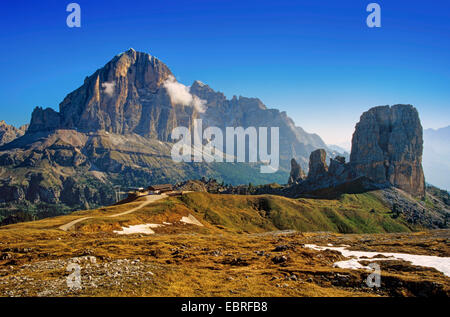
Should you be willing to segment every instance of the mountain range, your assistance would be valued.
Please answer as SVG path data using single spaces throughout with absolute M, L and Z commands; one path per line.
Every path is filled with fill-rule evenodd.
M 117 192 L 122 193 L 133 187 L 145 187 L 152 183 L 165 182 L 175 182 L 203 177 L 212 177 L 229 184 L 258 184 L 274 182 L 287 183 L 291 159 L 295 158 L 303 168 L 307 170 L 310 152 L 323 147 L 330 158 L 337 153 L 327 147 L 318 135 L 308 133 L 296 125 L 287 114 L 276 109 L 269 109 L 260 99 L 233 96 L 230 100 L 201 81 L 196 81 L 189 87 L 177 82 L 169 68 L 158 59 L 148 54 L 131 49 L 116 56 L 104 66 L 85 79 L 83 85 L 66 96 L 59 106 L 59 111 L 35 107 L 28 128 L 15 129 L 2 124 L 3 136 L 0 151 L 0 213 L 5 216 L 24 211 L 49 216 L 64 210 L 72 210 L 113 203 Z M 175 163 L 169 155 L 173 142 L 170 137 L 171 130 L 178 126 L 192 127 L 194 119 L 203 119 L 203 126 L 214 126 L 224 129 L 229 126 L 279 127 L 280 139 L 280 170 L 272 174 L 260 174 L 258 164 L 236 163 Z

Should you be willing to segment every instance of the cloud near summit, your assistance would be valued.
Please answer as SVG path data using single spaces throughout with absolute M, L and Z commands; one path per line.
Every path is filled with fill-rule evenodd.
M 189 87 L 186 86 L 176 81 L 176 79 L 171 75 L 164 83 L 163 85 L 166 89 L 168 93 L 171 100 L 172 104 L 178 104 L 186 106 L 194 107 L 197 112 L 204 113 L 206 110 L 206 101 L 201 99 L 197 96 L 193 95 L 189 92 Z
M 115 88 L 115 82 L 105 82 L 101 85 L 104 90 L 104 91 L 107 95 L 112 96 L 114 94 Z

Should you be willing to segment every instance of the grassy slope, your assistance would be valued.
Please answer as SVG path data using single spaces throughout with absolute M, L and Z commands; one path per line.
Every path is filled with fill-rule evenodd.
M 46 219 L 38 221 L 6 226 L 1 229 L 12 229 L 19 231 L 56 229 L 61 225 L 81 217 L 91 216 L 95 218 L 88 219 L 76 225 L 74 230 L 84 232 L 111 232 L 125 226 L 146 223 L 160 223 L 165 222 L 176 223 L 182 216 L 193 215 L 206 226 L 205 227 L 189 226 L 190 230 L 204 233 L 222 231 L 240 233 L 256 233 L 260 232 L 291 229 L 305 232 L 322 231 L 345 233 L 366 233 L 407 232 L 412 230 L 401 218 L 393 219 L 390 213 L 390 209 L 381 202 L 374 193 L 354 194 L 343 195 L 340 199 L 331 200 L 313 199 L 291 199 L 283 197 L 270 195 L 251 196 L 235 195 L 220 195 L 196 192 L 187 194 L 179 198 L 171 198 L 153 203 L 133 213 L 115 218 L 109 218 L 105 216 L 122 212 L 139 205 L 141 201 L 136 201 L 121 205 L 107 207 L 94 210 L 77 212 L 70 215 Z M 183 231 L 184 226 L 170 226 L 171 232 Z M 157 229 L 156 232 L 167 233 L 164 229 Z
M 196 212 L 199 218 L 202 218 L 212 224 L 222 226 L 233 231 L 256 232 L 271 230 L 283 230 L 292 229 L 300 231 L 327 231 L 345 233 L 364 233 L 403 232 L 411 230 L 402 219 L 392 219 L 389 208 L 384 205 L 373 193 L 343 195 L 340 199 L 333 200 L 311 199 L 289 199 L 284 197 L 268 195 L 254 196 L 224 195 L 217 195 L 201 193 L 193 193 L 180 198 L 185 205 Z

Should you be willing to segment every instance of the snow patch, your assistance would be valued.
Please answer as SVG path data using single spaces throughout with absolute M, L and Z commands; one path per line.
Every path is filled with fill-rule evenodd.
M 312 244 L 305 244 L 305 247 L 308 248 L 320 251 L 327 250 L 332 250 L 340 252 L 344 257 L 352 257 L 352 259 L 344 261 L 341 261 L 334 263 L 334 267 L 354 269 L 371 269 L 360 264 L 359 261 L 371 259 L 371 261 L 400 260 L 411 262 L 412 265 L 434 268 L 450 278 L 450 257 L 444 257 L 421 255 L 417 255 L 401 253 L 382 252 L 352 251 L 347 249 L 348 246 L 342 247 L 325 247 Z M 386 258 L 375 258 L 380 255 L 388 257 Z
M 191 224 L 199 226 L 203 226 L 203 224 L 198 221 L 194 216 L 190 215 L 187 217 L 182 217 L 180 221 L 184 223 Z
M 114 231 L 114 233 L 121 234 L 135 234 L 139 233 L 146 234 L 152 234 L 156 233 L 150 228 L 156 228 L 161 226 L 163 225 L 157 224 L 153 224 L 149 223 L 151 224 L 146 224 L 134 225 L 127 227 L 122 227 L 122 231 Z
M 149 223 L 145 224 L 133 225 L 126 227 L 122 227 L 122 230 L 116 230 L 112 232 L 123 235 L 124 234 L 138 234 L 136 233 L 145 234 L 155 234 L 155 231 L 152 230 L 152 228 L 156 228 L 161 227 L 172 225 L 172 223 L 167 222 L 163 222 L 163 224 L 155 224 Z M 179 221 L 187 224 L 191 224 L 199 226 L 203 226 L 203 224 L 198 221 L 194 216 L 190 215 L 189 216 L 180 218 L 182 219 Z

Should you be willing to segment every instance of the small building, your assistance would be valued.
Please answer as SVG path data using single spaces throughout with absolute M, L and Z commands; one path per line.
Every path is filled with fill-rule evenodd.
M 159 184 L 157 185 L 152 185 L 147 188 L 148 191 L 153 192 L 157 194 L 173 191 L 173 185 L 169 184 Z

